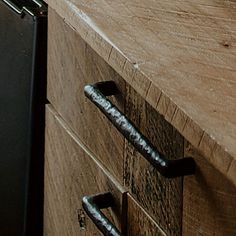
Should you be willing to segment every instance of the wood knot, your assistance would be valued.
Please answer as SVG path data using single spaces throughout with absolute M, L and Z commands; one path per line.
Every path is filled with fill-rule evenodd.
M 220 44 L 222 45 L 226 48 L 229 48 L 231 46 L 230 42 L 226 41 L 224 41 Z

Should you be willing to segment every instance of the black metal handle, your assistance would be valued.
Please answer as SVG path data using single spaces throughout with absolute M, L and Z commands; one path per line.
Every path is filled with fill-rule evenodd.
M 174 160 L 168 160 L 164 155 L 157 151 L 157 150 L 145 136 L 141 134 L 132 122 L 109 100 L 105 97 L 120 93 L 114 81 L 106 81 L 104 82 L 100 82 L 93 85 L 86 85 L 84 88 L 85 95 L 100 109 L 111 122 L 125 137 L 162 175 L 168 178 L 172 178 L 180 176 L 189 175 L 194 174 L 195 168 L 195 161 L 190 157 Z
M 100 209 L 108 208 L 113 206 L 114 202 L 112 194 L 110 192 L 106 192 L 108 193 L 104 193 L 90 196 L 84 196 L 82 200 L 82 205 L 85 211 L 89 217 L 94 223 L 101 232 L 106 236 L 121 236 L 121 234 L 118 230 L 111 222 L 101 211 Z

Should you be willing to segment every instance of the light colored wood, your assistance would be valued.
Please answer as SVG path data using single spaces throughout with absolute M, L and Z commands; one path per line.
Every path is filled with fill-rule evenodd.
M 147 213 L 134 199 L 131 195 L 128 194 L 127 199 L 128 197 L 127 222 L 127 235 L 130 236 L 167 236 L 163 231 Z
M 106 216 L 120 229 L 123 214 L 122 209 L 123 199 L 125 191 L 120 186 L 91 154 L 84 146 L 81 142 L 53 109 L 49 104 L 46 110 L 46 132 L 45 155 L 45 183 L 44 216 L 44 236 L 82 236 L 101 235 L 94 225 L 82 209 L 81 202 L 83 196 L 88 195 L 106 192 L 111 192 L 115 200 L 115 206 L 105 211 Z M 84 222 L 84 230 L 80 226 L 79 219 Z
M 47 0 L 50 6 L 58 12 L 65 21 L 75 29 L 87 43 L 119 73 L 135 89 L 154 107 L 197 148 L 203 152 L 205 157 L 220 171 L 236 185 L 235 170 L 236 152 L 236 79 L 236 50 L 235 46 L 236 38 L 236 6 L 235 1 L 221 0 L 199 0 L 157 1 L 149 0 L 145 1 L 135 0 L 126 1 L 122 0 L 96 0 L 92 1 L 80 0 Z M 153 95 L 153 90 L 157 95 Z M 210 148 L 205 148 L 210 144 Z
M 183 204 L 183 236 L 197 236 L 201 235 L 208 236 L 236 236 L 236 187 L 224 177 L 221 173 L 208 163 L 202 155 L 191 145 L 187 143 L 184 154 L 193 156 L 197 163 L 198 168 L 195 175 L 184 179 Z
M 65 119 L 68 124 L 91 150 L 96 156 L 122 184 L 123 162 L 123 156 L 124 138 L 110 123 L 108 119 L 85 97 L 83 90 L 85 85 L 94 83 L 99 81 L 110 80 L 115 81 L 121 91 L 121 95 L 114 96 L 110 99 L 122 110 L 124 101 L 122 97 L 125 93 L 124 88 L 124 82 L 116 72 L 100 57 L 82 40 L 78 33 L 66 24 L 61 17 L 56 14 L 53 10 L 49 9 L 48 42 L 48 78 L 47 95 L 48 99 L 53 105 L 59 114 Z
M 157 170 L 140 155 L 132 145 L 126 142 L 124 172 L 124 183 L 132 195 L 165 232 L 169 236 L 181 236 L 182 209 L 182 178 L 168 179 L 160 175 Z M 163 117 L 129 86 L 127 86 L 126 106 L 125 111 L 127 115 L 139 129 L 151 142 L 155 147 L 169 159 L 175 159 L 183 156 L 183 146 L 184 142 L 183 138 Z

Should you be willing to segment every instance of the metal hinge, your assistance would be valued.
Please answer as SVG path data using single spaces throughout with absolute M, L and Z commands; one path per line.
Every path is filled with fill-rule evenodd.
M 26 13 L 30 14 L 31 16 L 35 16 L 37 11 L 37 14 L 43 15 L 46 11 L 46 7 L 44 3 L 43 5 L 43 2 L 38 0 L 31 0 L 29 7 L 28 5 L 17 6 L 14 2 L 13 2 L 10 0 L 1 0 L 14 11 L 18 14 L 22 16 Z

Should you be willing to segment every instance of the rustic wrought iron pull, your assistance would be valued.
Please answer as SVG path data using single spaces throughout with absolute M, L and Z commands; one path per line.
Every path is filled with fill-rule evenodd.
M 108 193 L 104 193 L 90 196 L 84 196 L 82 200 L 82 205 L 85 211 L 89 217 L 100 231 L 106 236 L 121 236 L 121 234 L 118 230 L 110 221 L 101 211 L 101 209 L 112 207 L 114 204 L 113 196 L 110 192 L 106 192 Z
M 120 93 L 119 92 L 114 81 L 106 81 L 104 82 L 100 82 L 93 85 L 86 85 L 84 88 L 85 95 L 100 109 L 111 122 L 125 137 L 162 175 L 168 178 L 172 178 L 180 176 L 189 175 L 193 174 L 195 170 L 195 163 L 193 159 L 189 157 L 181 159 L 173 160 L 168 160 L 164 155 L 157 151 L 157 150 L 145 136 L 141 134 L 135 126 L 115 105 L 109 100 L 105 97 Z

